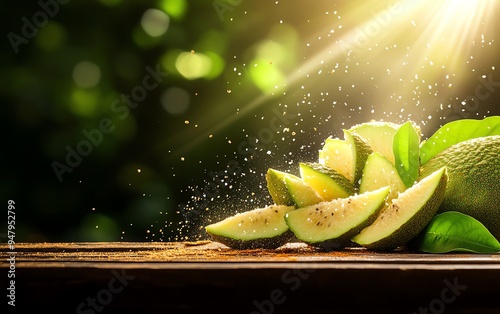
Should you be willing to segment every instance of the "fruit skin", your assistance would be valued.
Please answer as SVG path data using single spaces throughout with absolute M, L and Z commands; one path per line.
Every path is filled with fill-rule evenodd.
M 290 206 L 295 204 L 293 197 L 290 194 L 285 184 L 284 179 L 285 175 L 289 175 L 287 173 L 283 172 L 270 168 L 266 174 L 266 179 L 268 191 L 271 197 L 276 205 L 285 205 Z
M 362 176 L 364 166 L 368 157 L 373 151 L 370 146 L 362 137 L 355 133 L 344 129 L 344 134 L 346 142 L 350 144 L 353 150 L 353 154 L 352 155 L 354 160 L 353 171 L 353 180 L 352 182 L 355 188 L 359 188 L 360 180 Z
M 398 198 L 392 201 L 381 213 L 375 222 L 353 238 L 352 241 L 370 249 L 383 251 L 392 250 L 404 245 L 417 236 L 427 225 L 435 215 L 444 197 L 446 187 L 448 178 L 446 168 L 444 167 L 435 171 L 427 178 L 421 180 L 401 194 Z M 400 210 L 404 211 L 406 207 L 420 201 L 426 201 L 414 215 L 403 223 L 395 230 L 391 233 L 379 237 L 373 234 L 374 227 L 384 218 L 384 215 L 391 215 L 396 214 Z M 422 186 L 422 183 L 427 184 L 430 180 L 434 181 L 438 175 L 439 177 L 432 194 L 427 200 L 423 199 L 413 200 L 412 194 Z M 379 238 L 371 243 L 370 238 Z M 417 195 L 421 198 L 425 195 Z M 391 231 L 388 227 L 386 230 Z
M 285 220 L 290 229 L 298 239 L 313 246 L 326 250 L 330 250 L 339 249 L 348 246 L 352 237 L 375 220 L 385 204 L 385 200 L 390 191 L 390 187 L 385 187 L 362 194 L 355 195 L 348 198 L 334 200 L 305 207 L 289 212 L 285 216 Z
M 343 141 L 337 138 L 335 139 L 330 138 L 326 140 L 322 150 L 319 151 L 319 163 L 329 168 L 334 170 L 349 180 L 355 188 L 359 188 L 359 181 L 362 175 L 363 168 L 367 158 L 373 152 L 369 144 L 359 135 L 348 130 L 343 130 L 345 140 Z
M 244 241 L 209 233 L 210 237 L 215 241 L 225 245 L 233 249 L 243 250 L 248 249 L 275 249 L 285 244 L 295 237 L 292 231 L 288 230 L 287 231 L 275 237 L 269 238 L 260 238 L 252 240 L 246 240 Z
M 271 205 L 263 208 L 259 208 L 234 215 L 223 220 L 205 227 L 207 234 L 214 240 L 234 249 L 253 249 L 257 248 L 272 249 L 279 247 L 283 245 L 293 238 L 293 234 L 289 229 L 285 222 L 284 217 L 287 212 L 295 210 L 295 206 L 275 205 Z M 244 232 L 248 230 L 250 235 Z M 263 235 L 266 231 L 268 235 Z M 274 230 L 277 234 L 273 234 Z M 267 230 L 263 231 L 264 227 Z
M 303 181 L 314 189 L 322 199 L 323 198 L 326 202 L 334 199 L 347 197 L 355 193 L 355 189 L 349 180 L 333 169 L 320 164 L 307 162 L 308 163 L 299 163 L 300 171 Z
M 453 145 L 435 156 L 422 166 L 420 170 L 420 177 L 425 177 L 438 168 L 446 166 L 448 170 L 449 180 L 443 201 L 438 212 L 457 211 L 469 215 L 480 221 L 500 241 L 500 206 L 498 202 L 500 194 L 500 136 L 496 135 L 467 140 Z
M 394 165 L 393 142 L 393 138 L 400 125 L 389 122 L 371 121 L 360 124 L 353 126 L 349 130 L 359 135 L 369 144 L 373 151 L 379 152 L 385 157 Z
M 500 116 L 490 116 L 483 119 L 461 119 L 449 122 L 440 127 L 434 134 L 425 141 L 421 143 L 420 152 L 420 160 L 422 165 L 428 162 L 433 157 L 453 145 L 465 141 L 475 138 L 485 137 L 489 136 L 500 135 Z

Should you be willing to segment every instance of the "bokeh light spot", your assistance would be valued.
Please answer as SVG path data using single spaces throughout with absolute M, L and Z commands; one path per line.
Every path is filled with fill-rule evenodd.
M 120 236 L 118 224 L 110 217 L 106 215 L 93 212 L 85 216 L 80 225 L 79 236 L 82 241 L 98 241 L 102 242 L 109 241 L 118 241 Z
M 166 90 L 161 96 L 161 103 L 164 109 L 169 113 L 175 115 L 184 113 L 188 109 L 190 100 L 190 96 L 183 88 L 173 87 Z
M 91 62 L 87 61 L 82 61 L 75 66 L 73 70 L 73 78 L 77 86 L 84 88 L 89 88 L 94 86 L 98 84 L 100 80 L 101 76 L 101 72 L 99 66 Z
M 133 29 L 132 33 L 132 37 L 135 43 L 140 47 L 144 49 L 148 49 L 157 46 L 161 41 L 162 37 L 153 37 L 146 33 L 142 27 L 138 25 L 138 26 Z
M 167 14 L 173 18 L 177 19 L 181 19 L 185 14 L 187 10 L 187 1 L 185 0 L 161 0 L 159 5 Z
M 280 64 L 285 60 L 287 52 L 284 46 L 276 42 L 270 41 L 269 42 L 265 42 L 260 45 L 257 52 L 257 57 L 262 59 L 267 60 L 275 65 Z
M 175 64 L 178 57 L 180 53 L 184 52 L 183 51 L 178 49 L 171 49 L 167 51 L 161 56 L 159 61 L 163 69 L 171 73 L 174 73 L 179 72 L 178 71 Z
M 220 75 L 224 69 L 225 68 L 225 64 L 224 59 L 217 54 L 212 52 L 207 52 L 206 55 L 210 58 L 211 62 L 211 67 L 209 72 L 204 76 L 208 79 L 211 79 L 216 77 Z
M 191 80 L 203 77 L 209 74 L 211 70 L 212 66 L 212 62 L 210 58 L 204 54 L 200 53 L 183 52 L 179 54 L 176 60 L 175 65 L 178 72 L 187 79 Z
M 249 70 L 250 76 L 254 83 L 264 92 L 273 92 L 282 90 L 286 82 L 286 77 L 278 67 L 268 60 L 264 59 L 255 59 L 252 64 Z
M 93 116 L 96 111 L 98 103 L 98 95 L 95 93 L 87 90 L 81 89 L 75 89 L 71 95 L 71 100 L 69 103 L 69 109 L 75 114 L 79 116 L 86 117 Z
M 143 29 L 149 36 L 154 37 L 158 37 L 162 35 L 168 30 L 170 18 L 166 13 L 161 11 L 157 9 L 148 9 L 143 15 L 141 19 L 141 25 Z
M 37 37 L 36 38 L 36 44 L 44 50 L 49 51 L 53 51 L 61 47 L 64 43 L 66 37 L 66 33 L 64 27 L 57 23 L 53 22 L 49 22 L 45 27 L 41 28 Z
M 216 30 L 210 29 L 203 33 L 196 43 L 194 50 L 197 51 L 211 51 L 218 54 L 223 54 L 226 52 L 228 43 L 228 36 L 226 33 Z

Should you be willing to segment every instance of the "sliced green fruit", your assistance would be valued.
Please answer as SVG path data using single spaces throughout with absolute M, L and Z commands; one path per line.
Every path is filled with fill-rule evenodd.
M 380 189 L 342 199 L 338 199 L 328 202 L 323 202 L 318 204 L 297 209 L 286 214 L 285 219 L 290 229 L 298 239 L 310 244 L 316 246 L 329 250 L 343 247 L 349 244 L 352 237 L 374 221 L 385 203 L 385 199 L 389 192 L 389 187 L 385 187 Z
M 344 198 L 354 194 L 355 190 L 350 181 L 336 171 L 318 163 L 300 163 L 300 171 L 302 179 L 305 183 L 314 189 L 323 200 L 328 201 L 338 198 Z
M 295 204 L 295 203 L 292 197 L 289 193 L 287 188 L 284 182 L 284 176 L 288 174 L 277 170 L 269 168 L 266 174 L 267 187 L 272 199 L 276 205 L 286 205 L 290 206 Z
M 400 125 L 388 122 L 375 121 L 371 121 L 353 126 L 349 130 L 359 135 L 369 144 L 373 151 L 381 153 L 385 157 L 394 165 L 393 142 L 393 138 Z
M 293 199 L 296 206 L 298 208 L 304 207 L 310 205 L 316 204 L 322 202 L 323 200 L 316 192 L 313 188 L 308 185 L 300 178 L 296 176 L 292 175 L 285 175 L 284 181 L 289 193 Z
M 353 163 L 353 150 L 346 141 L 336 138 L 327 138 L 322 149 L 319 152 L 319 163 L 320 163 L 330 168 L 335 170 L 344 176 L 352 182 L 354 182 Z
M 353 180 L 351 181 L 355 187 L 359 187 L 360 180 L 362 175 L 364 166 L 368 157 L 373 151 L 369 145 L 362 137 L 355 133 L 350 131 L 344 130 L 344 134 L 346 143 L 351 147 L 352 151 L 352 166 Z
M 344 134 L 345 140 L 336 139 L 330 138 L 325 141 L 325 144 L 319 154 L 319 163 L 328 167 L 336 171 L 345 177 L 356 187 L 358 187 L 364 165 L 368 156 L 372 151 L 368 143 L 357 134 L 344 130 Z
M 359 193 L 362 193 L 375 190 L 385 186 L 390 186 L 391 191 L 386 200 L 389 201 L 398 197 L 398 195 L 406 190 L 406 186 L 401 179 L 396 168 L 388 159 L 378 152 L 374 152 L 368 157 L 364 168 L 360 186 Z
M 498 200 L 500 193 L 500 135 L 495 135 L 471 139 L 455 144 L 436 155 L 420 168 L 420 176 L 424 177 L 443 166 L 447 167 L 449 178 L 444 199 L 438 212 L 453 211 L 458 211 L 473 217 L 481 222 L 500 241 L 500 208 Z
M 288 242 L 293 236 L 284 220 L 285 214 L 295 209 L 295 206 L 275 205 L 271 205 L 266 207 L 252 210 L 234 215 L 223 220 L 205 227 L 206 232 L 216 241 L 232 248 L 239 249 L 266 248 L 276 248 Z
M 376 250 L 391 250 L 404 245 L 420 233 L 435 215 L 444 197 L 447 179 L 446 168 L 442 167 L 403 192 L 386 207 L 377 218 L 374 223 L 364 229 L 351 240 L 356 243 L 368 248 Z
M 393 164 L 395 164 L 395 157 L 393 151 L 393 142 L 395 134 L 402 125 L 389 122 L 375 121 L 371 121 L 353 126 L 348 130 L 359 135 L 369 144 L 372 150 L 381 153 L 385 157 Z M 421 137 L 421 129 L 414 121 L 410 121 L 417 133 L 420 142 Z

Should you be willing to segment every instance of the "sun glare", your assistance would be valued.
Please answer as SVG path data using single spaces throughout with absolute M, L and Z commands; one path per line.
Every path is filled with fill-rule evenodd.
M 311 87 L 311 80 L 316 79 L 320 82 L 328 82 L 332 93 L 343 93 L 336 84 L 342 84 L 345 78 L 364 88 L 366 83 L 372 84 L 375 89 L 370 92 L 370 103 L 377 105 L 384 105 L 383 112 L 398 112 L 404 110 L 406 114 L 421 112 L 422 108 L 416 108 L 414 104 L 422 103 L 426 106 L 443 105 L 453 97 L 458 97 L 463 81 L 477 79 L 471 60 L 496 53 L 488 46 L 493 46 L 496 31 L 494 18 L 499 18 L 497 1 L 493 0 L 402 0 L 398 1 L 356 0 L 336 6 L 336 10 L 317 18 L 325 25 L 323 29 L 309 29 L 309 36 L 303 42 L 308 46 L 308 42 L 316 43 L 313 48 L 307 50 L 307 54 L 293 70 L 282 74 L 286 76 L 284 92 L 301 86 L 306 79 Z M 242 105 L 238 116 L 224 120 L 211 128 L 208 132 L 216 132 L 243 117 L 247 113 L 264 104 L 277 94 L 270 92 L 252 98 Z M 261 72 L 255 79 L 263 77 L 262 84 L 268 84 L 264 79 L 269 79 L 268 72 Z M 199 138 L 185 145 L 186 150 L 203 137 Z M 343 67 L 343 76 L 339 77 L 338 65 Z M 266 63 L 271 68 L 277 65 Z M 299 25 L 290 25 L 298 29 Z M 325 107 L 325 111 L 333 109 Z
M 494 11 L 495 2 L 487 0 L 446 0 L 442 1 L 425 1 L 416 9 L 414 13 L 408 12 L 413 17 L 412 22 L 415 29 L 412 35 L 416 39 L 415 43 L 422 49 L 422 55 L 426 55 L 430 58 L 442 61 L 446 65 L 452 67 L 456 66 L 459 61 L 469 57 L 470 51 L 477 40 L 481 38 L 488 26 L 487 22 L 490 14 Z
M 405 77 L 419 75 L 431 79 L 433 75 L 442 74 L 443 70 L 456 76 L 464 75 L 464 64 L 475 57 L 480 59 L 481 55 L 472 56 L 472 50 L 476 47 L 490 44 L 487 33 L 496 31 L 491 24 L 492 17 L 498 8 L 496 0 L 445 0 L 439 1 L 427 0 L 423 1 L 403 0 L 395 3 L 389 3 L 378 11 L 372 11 L 378 1 L 364 2 L 351 2 L 346 8 L 346 20 L 355 21 L 329 46 L 319 51 L 302 64 L 297 71 L 289 76 L 289 86 L 301 79 L 303 73 L 315 73 L 321 65 L 342 62 L 354 55 L 360 60 L 377 60 L 378 65 L 370 65 L 382 71 L 390 68 L 393 73 L 400 75 L 401 80 L 410 79 Z M 392 55 L 388 55 L 387 51 L 391 47 L 398 51 Z
M 378 10 L 372 9 L 377 5 L 376 1 L 365 2 L 358 5 L 359 2 L 350 2 L 344 14 L 346 20 L 355 22 L 343 27 L 345 31 L 329 46 L 319 51 L 302 64 L 298 71 L 292 74 L 289 80 L 290 85 L 301 78 L 302 73 L 315 73 L 320 64 L 335 64 L 355 61 L 366 66 L 366 70 L 360 71 L 350 70 L 348 75 L 355 81 L 362 82 L 368 70 L 375 73 L 379 88 L 376 94 L 372 94 L 374 103 L 384 104 L 388 112 L 400 110 L 399 96 L 403 94 L 417 94 L 413 99 L 414 103 L 429 103 L 429 99 L 437 97 L 444 102 L 459 92 L 462 85 L 445 82 L 451 77 L 463 82 L 471 78 L 471 67 L 466 66 L 475 59 L 481 59 L 486 54 L 491 53 L 491 49 L 481 49 L 493 44 L 493 35 L 496 31 L 493 21 L 494 15 L 498 8 L 497 2 L 492 0 L 445 0 L 439 1 L 427 0 L 423 1 L 404 0 L 397 2 L 388 2 Z M 424 86 L 432 91 L 424 94 L 418 85 Z M 404 82 L 395 86 L 394 81 Z M 414 107 L 410 110 L 422 110 Z M 381 73 L 390 74 L 385 76 Z

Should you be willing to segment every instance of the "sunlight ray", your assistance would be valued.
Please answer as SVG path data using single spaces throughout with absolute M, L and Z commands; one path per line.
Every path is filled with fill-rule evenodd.
M 315 72 L 322 66 L 336 60 L 347 60 L 352 52 L 358 54 L 358 58 L 369 58 L 377 60 L 372 47 L 393 44 L 408 45 L 407 55 L 399 55 L 390 60 L 384 60 L 374 67 L 381 67 L 392 63 L 399 77 L 405 80 L 412 80 L 415 73 L 421 73 L 423 77 L 434 78 L 442 73 L 444 69 L 459 76 L 464 74 L 463 66 L 470 54 L 472 44 L 488 27 L 488 22 L 497 8 L 497 3 L 492 0 L 461 0 L 423 1 L 403 0 L 380 8 L 379 12 L 372 12 L 362 21 L 355 17 L 377 3 L 376 1 L 363 2 L 355 1 L 351 2 L 344 8 L 348 17 L 355 20 L 357 24 L 337 38 L 334 43 L 324 48 L 305 60 L 297 69 L 288 75 L 285 90 L 288 90 L 302 81 L 307 74 Z M 177 152 L 183 153 L 207 138 L 207 134 L 216 133 L 234 123 L 276 96 L 271 94 L 262 94 L 243 106 L 237 115 L 233 115 L 217 122 L 203 134 L 184 144 Z M 396 67 L 405 60 L 409 60 L 410 68 Z M 446 92 L 451 95 L 459 86 L 455 86 Z M 322 32 L 326 32 L 333 26 L 329 24 Z M 381 90 L 380 92 L 387 94 L 395 91 Z

